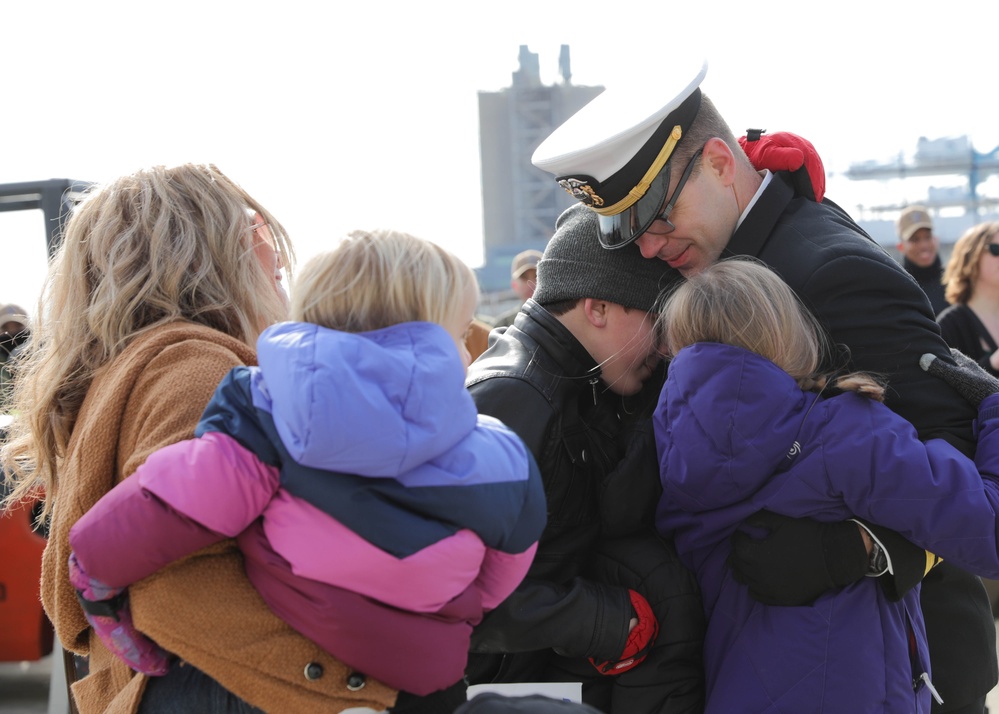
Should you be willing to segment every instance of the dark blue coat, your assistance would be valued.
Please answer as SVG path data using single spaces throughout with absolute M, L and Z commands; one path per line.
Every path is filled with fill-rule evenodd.
M 683 349 L 672 362 L 656 414 L 655 426 L 664 492 L 657 517 L 660 531 L 673 537 L 682 560 L 698 575 L 709 620 L 705 648 L 708 712 L 929 712 L 930 692 L 917 678 L 930 669 L 917 589 L 898 602 L 889 601 L 873 578 L 825 594 L 809 607 L 768 607 L 753 600 L 746 587 L 734 581 L 726 564 L 732 534 L 747 517 L 763 508 L 789 516 L 836 522 L 857 516 L 898 531 L 911 541 L 967 569 L 991 577 L 999 576 L 997 529 L 999 454 L 999 395 L 987 398 L 979 415 L 983 426 L 978 453 L 983 479 L 974 463 L 941 438 L 922 443 L 912 425 L 883 405 L 849 392 L 826 399 L 800 389 L 790 376 L 768 360 L 736 347 L 706 342 Z M 909 632 L 915 636 L 916 650 L 910 659 Z

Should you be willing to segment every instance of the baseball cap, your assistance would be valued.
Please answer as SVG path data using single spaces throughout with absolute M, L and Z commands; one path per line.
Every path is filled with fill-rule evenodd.
M 29 321 L 25 310 L 16 304 L 7 304 L 0 307 L 0 325 L 10 322 L 18 322 L 25 326 L 29 325 Z
M 672 168 L 670 158 L 697 116 L 701 102 L 700 85 L 706 75 L 707 61 L 683 55 L 665 71 L 654 73 L 655 82 L 639 71 L 645 81 L 637 85 L 624 77 L 617 85 L 608 83 L 607 89 L 560 126 L 538 146 L 532 157 L 533 165 L 554 175 L 557 182 L 571 195 L 599 215 L 600 243 L 606 248 L 619 248 L 630 243 L 643 233 L 661 212 L 666 199 Z
M 932 222 L 927 208 L 919 205 L 914 205 L 908 207 L 902 211 L 896 223 L 896 228 L 900 241 L 905 242 L 918 230 L 922 228 L 928 228 L 932 232 Z
M 537 250 L 530 249 L 522 252 L 516 255 L 512 262 L 511 274 L 513 278 L 520 278 L 528 269 L 536 269 L 538 264 L 542 257 L 542 252 Z

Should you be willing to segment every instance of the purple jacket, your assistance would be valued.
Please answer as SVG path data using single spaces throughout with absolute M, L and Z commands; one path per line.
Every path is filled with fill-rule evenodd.
M 896 530 L 915 543 L 978 574 L 999 578 L 997 523 L 999 456 L 999 395 L 987 398 L 979 411 L 980 436 L 977 466 L 943 440 L 919 441 L 914 427 L 883 405 L 851 393 L 825 398 L 801 390 L 789 375 L 769 361 L 740 348 L 706 342 L 683 349 L 673 360 L 654 418 L 664 492 L 656 519 L 661 532 L 674 538 L 680 557 L 698 576 L 709 621 L 705 647 L 708 712 L 930 712 L 930 693 L 919 677 L 930 669 L 918 590 L 910 592 L 899 602 L 889 602 L 873 577 L 822 596 L 809 607 L 771 607 L 753 601 L 746 587 L 736 582 L 726 564 L 730 536 L 747 517 L 759 510 L 832 522 L 857 516 Z
M 479 415 L 464 386 L 462 366 L 452 338 L 439 325 L 412 322 L 368 333 L 348 334 L 305 323 L 282 323 L 266 330 L 258 342 L 259 368 L 236 368 L 219 385 L 192 439 L 158 450 L 74 525 L 69 541 L 88 574 L 114 586 L 127 586 L 177 558 L 224 537 L 238 537 L 249 577 L 269 606 L 290 625 L 351 666 L 394 687 L 422 695 L 453 684 L 463 678 L 472 626 L 514 590 L 529 569 L 545 519 L 544 495 L 536 465 L 520 439 L 497 420 Z

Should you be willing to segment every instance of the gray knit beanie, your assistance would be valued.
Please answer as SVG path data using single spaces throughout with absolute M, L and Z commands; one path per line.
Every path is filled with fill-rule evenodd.
M 610 250 L 601 247 L 598 238 L 598 215 L 582 204 L 576 204 L 562 213 L 556 223 L 556 231 L 547 246 L 537 268 L 537 283 L 533 299 L 542 306 L 566 300 L 594 298 L 645 311 L 653 311 L 662 290 L 673 286 L 680 280 L 679 275 L 659 259 L 647 259 L 642 256 L 637 245 L 633 243 L 618 249 Z

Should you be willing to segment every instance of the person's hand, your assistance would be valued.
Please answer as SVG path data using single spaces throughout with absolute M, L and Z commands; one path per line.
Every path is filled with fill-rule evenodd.
M 825 171 L 820 157 L 811 142 L 795 134 L 788 132 L 776 132 L 772 134 L 766 134 L 761 130 L 747 130 L 747 135 L 739 138 L 739 143 L 757 170 L 786 171 L 791 172 L 798 192 L 821 203 L 825 190 Z
M 639 593 L 633 590 L 629 590 L 629 596 L 637 617 L 637 624 L 632 617 L 631 627 L 626 645 L 619 658 L 615 660 L 598 661 L 593 658 L 589 658 L 590 663 L 602 674 L 609 675 L 617 675 L 634 668 L 644 661 L 655 642 L 659 629 L 658 622 L 647 600 Z
M 109 651 L 123 661 L 134 670 L 150 676 L 163 676 L 168 672 L 174 656 L 162 648 L 134 627 L 126 588 L 112 587 L 88 575 L 79 564 L 75 554 L 71 554 L 69 560 L 70 581 L 77 592 L 77 596 L 88 622 Z
M 828 590 L 848 585 L 864 577 L 868 569 L 868 554 L 858 525 L 851 521 L 824 523 L 805 518 L 792 518 L 767 511 L 759 511 L 744 522 L 744 526 L 766 529 L 768 534 L 757 538 L 739 530 L 731 537 L 732 549 L 729 561 L 735 579 L 749 588 L 750 596 L 766 605 L 789 606 L 808 605 Z
M 972 405 L 977 408 L 986 397 L 999 392 L 999 381 L 987 372 L 975 361 L 952 347 L 951 353 L 955 363 L 952 365 L 932 354 L 924 354 L 920 359 L 920 367 L 929 374 L 943 380 L 952 387 Z

